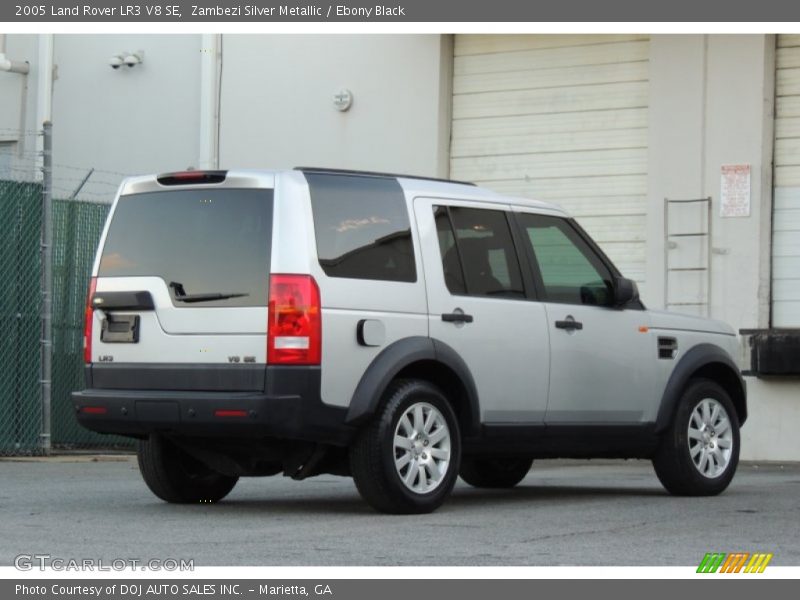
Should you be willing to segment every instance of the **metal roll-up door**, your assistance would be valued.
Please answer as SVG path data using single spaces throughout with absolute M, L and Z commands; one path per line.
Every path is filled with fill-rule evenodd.
M 626 276 L 644 284 L 646 255 L 645 244 L 647 177 L 647 144 L 649 39 L 642 35 L 458 35 L 455 39 L 451 173 L 453 179 L 468 180 L 506 194 L 556 202 L 572 213 L 599 243 Z
M 774 167 L 774 198 L 772 260 L 772 326 L 783 328 L 800 328 L 800 35 L 779 35 L 776 62 L 776 105 Z

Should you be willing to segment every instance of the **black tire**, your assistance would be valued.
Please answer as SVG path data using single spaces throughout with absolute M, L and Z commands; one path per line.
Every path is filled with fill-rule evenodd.
M 397 380 L 391 384 L 384 395 L 381 407 L 371 422 L 359 432 L 349 451 L 351 471 L 359 493 L 368 504 L 380 512 L 399 514 L 428 513 L 439 507 L 450 494 L 457 478 L 461 451 L 460 434 L 455 413 L 447 400 L 440 390 L 428 382 L 419 380 Z M 418 493 L 405 485 L 395 464 L 396 454 L 394 439 L 398 424 L 408 408 L 419 403 L 425 403 L 436 408 L 443 418 L 449 432 L 449 445 L 450 457 L 436 487 L 425 493 Z M 421 477 L 415 478 L 412 474 L 412 484 L 421 484 Z M 405 473 L 409 474 L 413 463 L 409 463 Z M 426 476 L 433 472 L 425 470 Z
M 462 479 L 471 486 L 478 488 L 512 488 L 522 481 L 529 471 L 534 461 L 530 458 L 491 458 L 463 457 L 459 474 Z
M 740 441 L 738 416 L 728 393 L 716 382 L 706 379 L 694 379 L 689 382 L 678 403 L 672 423 L 663 436 L 653 460 L 654 469 L 660 481 L 667 491 L 674 495 L 689 496 L 706 496 L 717 495 L 726 489 L 734 476 L 738 464 Z M 731 447 L 730 454 L 724 467 L 718 474 L 711 470 L 708 476 L 702 474 L 692 457 L 692 451 L 697 452 L 698 462 L 702 461 L 702 454 L 706 443 L 710 444 L 709 451 L 713 452 L 715 448 L 722 452 L 720 439 L 726 432 L 717 433 L 712 427 L 713 438 L 706 440 L 695 440 L 690 451 L 689 423 L 693 413 L 705 398 L 714 400 L 721 405 L 728 417 Z M 717 458 L 710 457 L 712 464 L 704 463 L 711 469 L 719 469 Z
M 152 434 L 148 439 L 139 441 L 137 449 L 138 464 L 143 478 L 150 490 L 159 498 L 170 503 L 215 503 L 225 497 L 233 488 L 238 481 L 238 477 L 228 476 L 216 472 L 194 458 L 162 436 Z

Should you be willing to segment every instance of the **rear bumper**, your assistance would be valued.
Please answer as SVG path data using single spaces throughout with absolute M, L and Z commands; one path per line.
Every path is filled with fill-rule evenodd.
M 279 438 L 347 445 L 355 430 L 345 424 L 346 409 L 323 404 L 319 395 L 320 373 L 318 367 L 263 367 L 263 390 L 221 389 L 213 385 L 200 389 L 152 389 L 151 366 L 143 365 L 140 370 L 132 364 L 103 368 L 103 374 L 87 372 L 87 383 L 102 383 L 103 387 L 91 387 L 72 394 L 72 402 L 79 423 L 91 431 L 140 437 L 156 432 L 189 437 L 212 437 L 238 439 Z M 182 365 L 174 387 L 187 387 L 188 375 L 194 368 Z M 164 387 L 169 386 L 168 368 L 159 365 L 157 382 Z M 208 366 L 196 365 L 197 381 L 204 382 L 202 373 L 208 371 Z M 251 376 L 244 384 L 229 387 L 255 387 Z M 141 378 L 135 389 L 131 384 L 138 372 Z M 117 390 L 115 382 L 126 386 Z

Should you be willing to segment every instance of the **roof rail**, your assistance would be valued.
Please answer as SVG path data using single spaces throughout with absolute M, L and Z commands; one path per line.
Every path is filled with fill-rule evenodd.
M 391 178 L 404 178 L 429 181 L 475 186 L 475 183 L 463 181 L 440 178 L 402 174 L 355 170 L 313 167 L 294 167 L 294 170 L 300 171 L 304 173 L 315 173 L 337 175 L 344 175 L 368 177 Z

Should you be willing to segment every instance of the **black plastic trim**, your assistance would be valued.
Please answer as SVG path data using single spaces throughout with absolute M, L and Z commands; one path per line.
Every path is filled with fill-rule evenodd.
M 695 373 L 703 367 L 714 364 L 719 364 L 728 369 L 737 382 L 741 396 L 741 406 L 737 406 L 740 425 L 744 424 L 747 416 L 746 387 L 737 365 L 727 353 L 717 346 L 707 343 L 695 346 L 686 352 L 678 361 L 674 368 L 663 393 L 655 428 L 656 433 L 664 432 L 671 423 L 678 402 L 688 382 Z
M 558 424 L 530 424 L 524 425 L 504 424 L 482 425 L 480 438 L 465 441 L 464 453 L 468 455 L 495 456 L 521 456 L 535 458 L 650 458 L 657 447 L 659 438 L 653 423 L 609 424 L 588 423 L 584 424 L 566 423 Z
M 323 404 L 320 395 L 321 373 L 319 367 L 289 367 L 267 366 L 264 372 L 263 389 L 251 391 L 217 390 L 142 389 L 142 385 L 129 389 L 91 388 L 73 393 L 71 397 L 80 425 L 97 432 L 142 437 L 157 432 L 189 437 L 242 438 L 273 438 L 317 442 L 346 446 L 356 430 L 345 423 L 346 408 Z M 245 410 L 246 417 L 216 417 L 213 412 L 218 409 Z M 175 372 L 184 376 L 193 370 L 199 378 L 209 365 L 192 365 Z M 140 373 L 141 381 L 160 382 L 163 374 L 145 370 Z M 105 414 L 86 413 L 81 410 L 86 406 L 106 408 Z M 90 376 L 97 385 L 97 369 Z M 123 373 L 126 378 L 132 374 L 131 370 Z
M 455 373 L 466 391 L 469 414 L 467 419 L 468 425 L 465 435 L 476 435 L 480 426 L 480 413 L 477 389 L 470 371 L 467 365 L 454 349 L 441 341 L 419 336 L 402 339 L 388 346 L 378 354 L 366 370 L 358 384 L 352 398 L 347 414 L 346 422 L 351 425 L 358 425 L 368 420 L 377 410 L 384 392 L 390 383 L 402 369 L 418 361 L 432 361 L 440 363 Z
M 86 384 L 94 388 L 132 390 L 199 391 L 265 391 L 265 384 L 267 367 L 263 364 L 215 364 L 104 363 L 90 365 L 92 380 Z
M 96 292 L 92 298 L 91 303 L 94 308 L 106 311 L 115 310 L 125 310 L 148 311 L 154 310 L 155 306 L 151 293 L 148 291 L 117 291 L 115 292 Z

